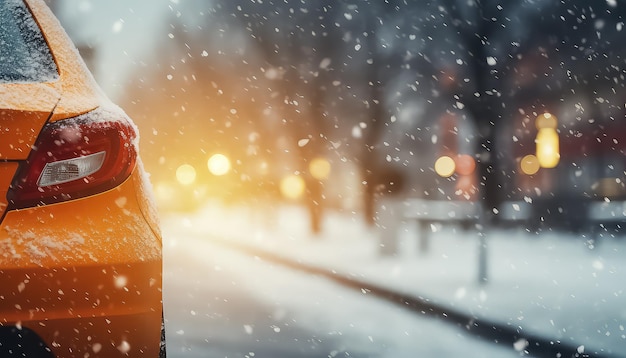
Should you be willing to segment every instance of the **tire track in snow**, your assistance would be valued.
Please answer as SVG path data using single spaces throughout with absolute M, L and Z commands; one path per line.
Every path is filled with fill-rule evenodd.
M 533 357 L 542 358 L 614 358 L 625 357 L 603 352 L 585 352 L 589 348 L 537 335 L 524 331 L 521 327 L 477 317 L 465 312 L 438 304 L 422 296 L 409 295 L 365 281 L 358 279 L 331 269 L 308 264 L 256 247 L 229 240 L 213 237 L 212 242 L 237 251 L 305 273 L 324 277 L 350 289 L 357 290 L 401 306 L 414 313 L 427 317 L 438 319 L 453 325 L 476 337 L 492 343 L 505 346 Z

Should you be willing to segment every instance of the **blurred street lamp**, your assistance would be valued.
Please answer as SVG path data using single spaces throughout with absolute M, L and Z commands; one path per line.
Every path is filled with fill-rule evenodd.
M 231 164 L 229 158 L 222 154 L 218 153 L 211 156 L 208 161 L 207 164 L 209 170 L 213 175 L 220 176 L 227 174 L 231 168 Z
M 440 176 L 446 178 L 451 176 L 455 173 L 456 165 L 454 159 L 448 156 L 441 156 L 436 160 L 434 168 L 436 173 Z
M 184 165 L 179 166 L 176 171 L 176 178 L 178 182 L 184 185 L 189 185 L 193 184 L 196 178 L 196 172 L 195 168 L 191 165 L 187 164 L 182 164 Z
M 540 164 L 538 159 L 535 155 L 531 154 L 530 154 L 523 157 L 520 162 L 520 168 L 524 174 L 528 175 L 532 175 L 536 174 L 539 170 L 540 168 Z
M 476 163 L 473 157 L 467 154 L 460 154 L 455 158 L 455 162 L 456 172 L 461 175 L 466 176 L 471 175 L 474 171 L 476 167 Z
M 559 162 L 560 157 L 559 148 L 559 137 L 556 130 L 557 126 L 557 121 L 556 117 L 549 113 L 545 113 L 545 114 L 538 116 L 536 120 L 536 126 L 538 130 L 535 142 L 536 142 L 536 156 L 538 159 L 539 163 L 542 168 L 554 168 Z
M 296 199 L 300 198 L 303 194 L 305 190 L 305 182 L 300 176 L 296 175 L 290 175 L 283 178 L 280 183 L 280 191 L 282 195 L 289 199 Z
M 309 165 L 309 171 L 314 178 L 319 180 L 323 180 L 328 178 L 331 170 L 331 166 L 329 162 L 324 158 L 319 157 L 312 160 Z

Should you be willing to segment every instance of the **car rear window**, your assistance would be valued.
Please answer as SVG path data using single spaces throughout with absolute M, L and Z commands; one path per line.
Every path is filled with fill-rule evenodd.
M 0 83 L 23 82 L 44 82 L 54 80 L 58 78 L 57 68 L 47 44 L 30 12 L 22 0 L 0 0 Z

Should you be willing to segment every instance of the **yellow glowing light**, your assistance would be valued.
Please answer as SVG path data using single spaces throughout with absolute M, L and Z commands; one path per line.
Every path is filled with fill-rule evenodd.
M 539 161 L 537 157 L 532 154 L 530 154 L 523 157 L 520 163 L 520 168 L 523 173 L 527 175 L 533 175 L 537 173 L 539 171 L 540 167 Z
M 227 156 L 218 153 L 211 156 L 207 163 L 209 171 L 214 175 L 219 176 L 225 175 L 229 172 L 231 168 L 231 164 L 229 159 Z
M 538 130 L 545 129 L 556 129 L 557 127 L 557 118 L 553 115 L 549 113 L 545 113 L 543 114 L 538 116 L 535 121 L 536 127 Z
M 559 146 L 559 139 L 557 131 L 553 128 L 542 128 L 538 130 L 536 141 L 536 155 L 539 161 L 540 166 L 544 168 L 554 168 L 558 164 L 560 159 Z
M 473 173 L 476 167 L 475 161 L 473 157 L 467 154 L 461 154 L 456 157 L 455 164 L 456 168 L 456 172 L 462 175 L 469 175 Z
M 434 169 L 437 174 L 443 177 L 449 177 L 453 175 L 456 167 L 455 162 L 451 157 L 447 156 L 442 156 L 436 160 Z
M 315 158 L 310 162 L 309 167 L 309 171 L 314 178 L 320 180 L 327 179 L 329 176 L 331 170 L 331 166 L 329 162 L 324 158 Z
M 536 119 L 535 124 L 538 131 L 535 141 L 536 145 L 536 151 L 535 155 L 541 168 L 554 168 L 558 164 L 560 159 L 559 144 L 559 138 L 557 130 L 558 122 L 556 117 L 550 113 L 545 113 L 540 115 Z
M 283 178 L 280 183 L 280 190 L 282 195 L 290 199 L 296 199 L 302 196 L 305 190 L 305 183 L 303 179 L 299 176 L 295 175 L 290 175 Z
M 191 165 L 187 164 L 182 164 L 184 165 L 179 166 L 176 171 L 176 178 L 178 182 L 184 185 L 190 185 L 195 181 L 196 177 L 196 172 L 195 168 Z

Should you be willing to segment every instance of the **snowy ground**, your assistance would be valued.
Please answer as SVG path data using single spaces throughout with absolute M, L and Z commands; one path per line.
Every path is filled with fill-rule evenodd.
M 530 234 L 521 229 L 487 232 L 488 254 L 488 283 L 478 284 L 478 233 L 440 227 L 432 233 L 429 252 L 418 250 L 416 227 L 409 222 L 403 227 L 399 253 L 389 257 L 380 256 L 378 232 L 366 227 L 359 216 L 347 213 L 334 213 L 326 216 L 323 233 L 317 237 L 308 233 L 306 212 L 298 207 L 285 207 L 272 211 L 236 207 L 226 208 L 215 205 L 209 205 L 194 215 L 163 217 L 166 230 L 182 224 L 187 232 L 210 234 L 247 243 L 309 263 L 315 264 L 356 276 L 471 313 L 478 317 L 515 325 L 528 332 L 577 345 L 581 352 L 606 352 L 626 357 L 626 295 L 624 291 L 626 279 L 626 238 L 607 238 L 591 251 L 585 238 L 552 233 Z M 173 243 L 166 235 L 165 249 Z
M 508 346 L 496 345 L 489 341 L 478 339 L 463 329 L 440 320 L 407 313 L 406 309 L 363 292 L 345 288 L 328 279 L 288 269 L 280 265 L 227 248 L 213 242 L 220 237 L 200 232 L 192 233 L 179 226 L 167 225 L 165 233 L 169 244 L 165 253 L 164 295 L 168 357 L 173 358 L 246 358 L 319 358 L 323 357 L 382 358 L 446 357 L 481 358 L 519 358 L 521 353 Z

